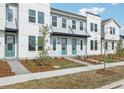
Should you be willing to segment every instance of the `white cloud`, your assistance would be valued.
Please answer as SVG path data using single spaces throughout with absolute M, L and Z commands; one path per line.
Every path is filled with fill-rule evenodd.
M 78 14 L 84 15 L 85 17 L 86 13 L 87 12 L 88 12 L 92 13 L 97 14 L 103 13 L 106 9 L 105 8 L 93 7 L 91 8 L 83 8 L 79 10 Z
M 118 3 L 112 3 L 112 5 L 117 6 L 118 6 Z

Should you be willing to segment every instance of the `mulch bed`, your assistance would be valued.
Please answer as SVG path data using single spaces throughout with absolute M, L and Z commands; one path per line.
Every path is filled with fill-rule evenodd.
M 113 75 L 117 73 L 111 70 L 106 69 L 108 70 L 105 71 L 104 69 L 100 69 L 96 71 L 96 73 L 104 75 Z
M 29 71 L 33 73 L 37 72 L 41 72 L 54 70 L 68 68 L 76 67 L 83 66 L 82 64 L 74 63 L 76 62 L 69 61 L 63 58 L 57 58 L 55 57 L 52 62 L 48 65 L 42 65 L 44 66 L 39 65 L 35 59 L 31 60 L 22 60 L 20 61 Z M 58 68 L 56 67 L 54 66 L 58 66 Z M 48 61 L 46 60 L 45 60 L 46 62 Z
M 0 60 L 0 77 L 10 76 L 15 75 L 15 73 L 11 71 L 11 69 L 7 62 L 4 62 Z

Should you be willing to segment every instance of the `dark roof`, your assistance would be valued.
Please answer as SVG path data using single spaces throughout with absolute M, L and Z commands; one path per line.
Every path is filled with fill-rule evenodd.
M 74 13 L 62 10 L 51 7 L 51 10 L 57 11 L 65 13 L 76 16 L 86 18 L 86 16 L 81 15 Z
M 108 18 L 110 19 L 102 20 L 102 23 L 103 25 L 108 22 L 112 20 L 117 24 L 120 29 L 121 27 L 118 23 L 114 18 Z
M 111 20 L 113 18 L 108 18 L 110 19 L 102 20 L 103 23 L 105 23 Z
M 49 33 L 52 35 L 65 36 L 76 37 L 80 37 L 84 38 L 91 37 L 89 35 L 85 35 L 77 34 L 66 33 L 58 32 L 53 32 Z
M 89 12 L 85 12 L 87 13 L 95 16 L 102 17 L 100 15 L 94 14 Z

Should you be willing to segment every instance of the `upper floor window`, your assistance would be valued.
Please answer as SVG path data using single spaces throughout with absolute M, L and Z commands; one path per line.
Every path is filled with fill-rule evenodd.
M 66 18 L 62 18 L 62 28 L 66 28 Z
M 36 40 L 35 36 L 29 36 L 29 45 L 28 43 L 29 48 L 28 46 L 29 51 L 35 51 L 36 49 Z
M 34 10 L 29 10 L 29 22 L 31 22 L 35 23 L 36 21 L 36 11 Z
M 13 22 L 13 9 L 8 8 L 8 13 L 6 14 L 8 14 L 7 18 L 9 22 Z
M 116 35 L 115 34 L 115 28 L 111 27 L 110 28 L 110 34 Z
M 42 12 L 38 12 L 38 23 L 44 24 L 44 13 Z
M 76 20 L 72 20 L 72 29 L 76 29 Z
M 52 16 L 52 26 L 55 26 L 56 28 L 57 24 L 57 16 Z
M 98 30 L 98 25 L 93 23 L 90 23 L 90 30 L 93 31 L 97 32 Z
M 95 32 L 97 32 L 97 24 L 93 24 L 95 25 Z
M 90 30 L 93 31 L 93 23 L 90 23 Z
M 83 22 L 80 22 L 80 30 L 83 30 Z

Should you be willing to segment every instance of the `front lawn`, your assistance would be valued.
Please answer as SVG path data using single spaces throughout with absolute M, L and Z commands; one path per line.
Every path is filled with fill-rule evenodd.
M 21 63 L 31 72 L 38 72 L 47 71 L 59 69 L 69 68 L 78 67 L 84 66 L 84 65 L 70 61 L 67 60 L 63 58 L 54 58 L 56 59 L 52 59 L 51 63 L 50 61 L 48 65 L 46 65 L 42 66 L 37 63 L 37 60 L 28 60 L 26 59 L 27 60 L 22 60 Z M 43 60 L 45 61 L 44 64 L 45 62 L 48 63 L 47 60 Z
M 13 73 L 10 67 L 7 62 L 5 62 L 1 60 L 0 61 L 0 77 L 10 76 L 15 75 L 14 71 Z
M 30 89 L 36 88 L 35 89 L 41 88 L 42 89 L 46 88 L 45 89 L 51 88 L 49 89 L 71 89 L 69 88 L 74 89 L 84 89 L 84 88 L 88 89 L 97 88 L 113 82 L 124 78 L 124 66 L 117 66 L 119 67 L 108 68 L 106 73 L 103 73 L 101 72 L 102 70 L 93 71 L 83 72 L 80 73 L 67 75 L 61 76 L 50 78 L 35 80 L 30 81 L 22 83 L 16 84 L 11 85 L 7 86 L 0 87 L 1 88 L 18 88 L 23 89 L 23 88 L 27 89 L 31 88 Z

